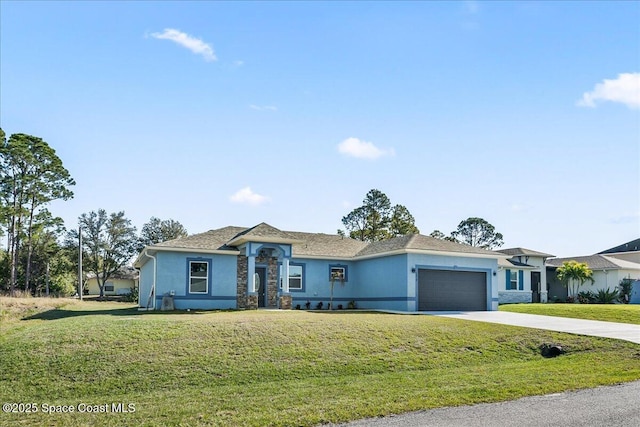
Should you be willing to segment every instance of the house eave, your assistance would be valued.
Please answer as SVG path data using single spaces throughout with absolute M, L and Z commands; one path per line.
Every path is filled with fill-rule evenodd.
M 193 253 L 215 254 L 222 255 L 229 255 L 236 256 L 240 254 L 240 250 L 227 250 L 213 249 L 191 248 L 185 248 L 162 246 L 163 247 L 153 246 L 149 246 L 142 251 L 138 256 L 133 264 L 135 268 L 140 268 L 144 263 L 142 261 L 145 256 L 145 253 L 155 254 L 158 252 L 170 252 Z
M 353 261 L 356 259 L 352 256 L 343 256 L 321 255 L 313 255 L 295 254 L 292 255 L 292 259 L 314 259 L 318 260 L 339 261 Z
M 258 243 L 288 244 L 304 243 L 302 241 L 297 239 L 281 238 L 265 236 L 263 237 L 244 236 L 240 236 L 234 239 L 233 239 L 226 244 L 232 246 L 239 246 L 249 242 Z
M 392 251 L 358 256 L 351 258 L 354 260 L 361 260 L 391 256 L 405 254 L 417 254 L 443 256 L 450 256 L 472 258 L 496 259 L 502 258 L 507 259 L 511 256 L 495 253 L 486 254 L 461 252 L 443 251 L 419 249 L 400 249 Z

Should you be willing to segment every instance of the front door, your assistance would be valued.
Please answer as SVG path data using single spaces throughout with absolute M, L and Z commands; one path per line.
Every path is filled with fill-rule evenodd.
M 532 302 L 535 303 L 539 303 L 540 301 L 541 279 L 541 273 L 539 272 L 531 272 L 531 282 L 532 298 Z
M 258 276 L 259 280 L 258 293 L 258 307 L 266 307 L 266 291 L 267 287 L 266 272 L 266 267 L 255 267 L 255 271 Z

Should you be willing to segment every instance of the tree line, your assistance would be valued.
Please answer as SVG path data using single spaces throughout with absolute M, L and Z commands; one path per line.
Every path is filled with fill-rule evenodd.
M 406 207 L 400 204 L 392 206 L 389 198 L 380 190 L 372 189 L 366 195 L 361 206 L 354 209 L 348 214 L 342 218 L 343 225 L 351 238 L 363 241 L 373 242 L 410 234 L 416 234 L 420 232 L 415 223 L 415 219 Z M 430 236 L 439 239 L 459 243 L 490 250 L 502 246 L 503 242 L 503 235 L 495 230 L 494 226 L 484 219 L 476 217 L 471 217 L 460 222 L 457 228 L 448 236 L 438 230 L 433 231 Z M 346 235 L 345 230 L 338 230 L 338 234 Z
M 81 214 L 78 219 L 79 228 L 67 230 L 62 219 L 53 215 L 47 208 L 54 200 L 70 200 L 74 195 L 72 188 L 76 183 L 54 150 L 41 138 L 21 133 L 13 134 L 8 138 L 0 128 L 0 238 L 6 238 L 6 249 L 0 249 L 0 290 L 14 294 L 17 290 L 32 294 L 51 293 L 61 295 L 73 294 L 78 288 L 79 241 L 82 241 L 82 266 L 84 271 L 96 276 L 102 297 L 105 283 L 147 245 L 187 236 L 187 231 L 182 224 L 172 219 L 163 220 L 153 217 L 143 226 L 139 235 L 124 211 L 109 213 L 102 209 Z M 373 242 L 419 232 L 414 218 L 405 205 L 392 205 L 389 198 L 381 191 L 372 188 L 366 195 L 361 206 L 356 208 L 341 219 L 346 231 L 338 229 L 338 233 L 359 240 Z M 436 229 L 430 236 L 489 249 L 502 245 L 502 234 L 496 232 L 493 226 L 481 218 L 470 218 L 464 221 L 448 237 Z
M 62 219 L 53 215 L 47 207 L 52 201 L 72 199 L 75 182 L 54 150 L 41 138 L 21 133 L 12 134 L 8 139 L 4 131 L 0 128 L 0 238 L 6 239 L 6 249 L 0 249 L 0 291 L 6 291 L 13 295 L 17 291 L 33 294 L 49 293 L 68 296 L 76 291 L 79 254 L 78 245 L 78 230 L 67 230 Z M 102 293 L 106 281 L 117 271 L 131 260 L 134 255 L 147 245 L 187 235 L 187 231 L 179 222 L 152 217 L 142 228 L 140 235 L 125 215 L 124 211 L 108 214 L 103 208 L 93 212 L 82 214 L 78 220 L 82 234 L 83 270 L 96 276 Z

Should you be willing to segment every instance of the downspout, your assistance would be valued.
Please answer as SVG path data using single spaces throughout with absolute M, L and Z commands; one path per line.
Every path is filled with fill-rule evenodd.
M 145 249 L 143 253 L 146 256 L 152 259 L 154 263 L 153 268 L 153 279 L 152 286 L 147 302 L 147 310 L 155 310 L 155 304 L 156 300 L 155 296 L 156 280 L 156 276 L 157 262 L 156 257 L 147 253 L 147 249 Z M 151 299 L 152 303 L 150 305 L 149 303 Z M 150 309 L 149 305 L 153 306 Z

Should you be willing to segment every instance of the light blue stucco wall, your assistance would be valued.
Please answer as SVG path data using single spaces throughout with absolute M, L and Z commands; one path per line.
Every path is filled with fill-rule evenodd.
M 346 309 L 350 301 L 354 301 L 359 309 L 385 309 L 406 311 L 408 307 L 407 298 L 407 278 L 406 255 L 399 255 L 373 259 L 356 261 L 303 259 L 295 258 L 291 260 L 291 264 L 300 264 L 304 265 L 305 281 L 303 291 L 291 291 L 294 307 L 299 304 L 303 308 L 308 300 L 314 310 L 319 302 L 323 302 L 323 309 L 327 309 L 330 298 L 330 284 L 329 275 L 331 266 L 347 266 L 347 281 L 342 285 L 338 282 L 334 283 L 333 302 L 335 309 L 341 304 Z
M 359 309 L 383 309 L 405 311 L 417 311 L 417 273 L 411 269 L 428 268 L 487 272 L 487 309 L 496 310 L 498 301 L 498 288 L 497 277 L 493 275 L 497 268 L 497 259 L 492 259 L 416 254 L 400 254 L 356 261 L 295 258 L 289 259 L 292 265 L 304 265 L 303 290 L 291 290 L 294 308 L 298 304 L 303 308 L 308 300 L 313 308 L 321 301 L 325 310 L 330 300 L 330 267 L 339 265 L 347 268 L 347 281 L 342 285 L 338 282 L 334 283 L 333 301 L 336 308 L 341 304 L 346 309 L 350 301 L 355 301 Z M 175 308 L 180 309 L 225 309 L 237 307 L 237 255 L 166 252 L 158 252 L 156 256 L 157 262 L 156 295 L 156 308 L 160 307 L 163 294 L 173 293 Z M 210 263 L 209 286 L 206 294 L 188 294 L 189 275 L 188 270 L 188 260 L 200 260 Z M 142 266 L 140 274 L 140 306 L 145 307 L 153 281 L 154 260 L 149 260 Z
M 156 295 L 156 307 L 160 308 L 163 295 L 170 293 L 174 293 L 174 302 L 176 309 L 228 309 L 237 307 L 237 257 L 233 255 L 205 254 L 195 252 L 191 253 L 163 252 L 156 253 L 157 262 Z M 188 274 L 188 260 L 205 261 L 210 263 L 208 290 L 206 294 L 188 294 L 189 281 Z M 154 263 L 152 261 L 146 263 L 141 270 L 140 281 L 147 280 L 146 268 Z M 150 267 L 149 271 L 151 278 L 153 273 Z
M 365 309 L 369 308 L 406 311 L 411 311 L 412 299 L 408 292 L 408 281 L 407 254 L 402 254 L 358 261 L 354 269 L 358 279 L 355 289 L 357 307 Z
M 153 285 L 154 263 L 154 259 L 148 259 L 148 261 L 141 267 L 139 277 L 139 306 L 145 308 L 153 305 L 153 301 L 149 300 L 150 293 Z
M 323 302 L 323 308 L 327 308 L 330 298 L 331 283 L 329 279 L 330 277 L 330 266 L 339 266 L 347 268 L 347 281 L 342 285 L 338 282 L 334 283 L 333 299 L 336 309 L 340 303 L 346 308 L 348 302 L 354 299 L 354 281 L 357 277 L 354 273 L 354 263 L 350 261 L 338 260 L 325 260 L 298 258 L 293 258 L 289 261 L 291 265 L 303 265 L 304 273 L 303 291 L 292 290 L 290 291 L 293 301 L 294 308 L 298 303 L 303 309 L 307 301 L 311 302 L 311 308 L 315 308 L 318 302 Z
M 427 268 L 464 271 L 483 271 L 487 273 L 487 310 L 498 310 L 498 291 L 497 272 L 498 266 L 497 259 L 480 258 L 418 254 L 408 254 L 408 269 L 416 269 L 416 271 L 410 274 L 408 286 L 409 286 L 409 296 L 414 298 L 414 306 L 409 308 L 409 312 L 417 310 L 418 275 L 417 270 L 422 268 Z

